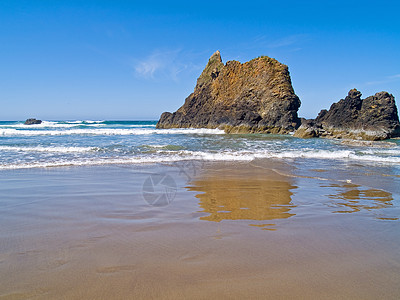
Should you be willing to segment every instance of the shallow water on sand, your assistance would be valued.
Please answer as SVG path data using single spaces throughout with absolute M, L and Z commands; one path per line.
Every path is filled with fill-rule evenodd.
M 271 159 L 248 162 L 229 162 L 223 163 L 196 161 L 169 164 L 127 165 L 34 169 L 2 170 L 0 176 L 0 299 L 123 299 L 288 298 L 328 298 L 397 299 L 400 294 L 400 209 L 399 176 L 390 167 L 381 165 L 381 169 L 346 164 L 342 166 L 297 161 L 289 163 Z

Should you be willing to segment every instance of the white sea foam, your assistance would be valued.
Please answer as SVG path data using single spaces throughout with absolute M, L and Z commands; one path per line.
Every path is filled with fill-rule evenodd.
M 388 163 L 400 163 L 400 157 L 386 157 L 367 155 L 357 155 L 354 151 L 346 150 L 337 151 L 321 150 L 315 150 L 311 151 L 309 150 L 305 151 L 299 150 L 289 150 L 291 151 L 271 152 L 258 153 L 254 156 L 257 158 L 268 158 L 291 159 L 297 159 L 301 158 L 310 159 L 347 160 L 363 161 L 367 162 Z
M 79 122 L 83 123 L 81 122 L 90 123 L 102 123 L 105 121 L 103 120 L 96 120 L 98 121 L 94 120 L 86 120 L 84 121 L 77 121 L 75 122 Z
M 347 150 L 338 151 L 318 150 L 314 150 L 309 149 L 305 150 L 293 150 L 278 152 L 265 152 L 257 153 L 255 157 L 265 158 L 263 157 L 270 158 L 293 158 L 324 159 L 345 159 L 349 158 L 354 152 Z
M 39 162 L 24 164 L 18 164 L 0 165 L 0 169 L 17 169 L 40 168 L 60 167 L 67 166 L 87 166 L 102 165 L 135 164 L 167 163 L 179 161 L 188 160 L 188 158 L 178 156 L 162 157 L 136 157 L 114 158 L 106 158 L 88 159 L 64 160 L 44 162 Z
M 378 148 L 380 149 L 368 149 L 360 151 L 361 153 L 373 155 L 400 155 L 400 149 L 384 149 Z
M 78 121 L 65 121 L 65 123 L 70 124 L 81 124 L 85 121 L 76 120 Z M 98 123 L 95 121 L 86 121 L 84 122 L 91 123 Z
M 235 151 L 213 152 L 196 151 L 184 150 L 177 151 L 165 150 L 159 150 L 158 153 L 163 154 L 169 154 L 178 153 L 179 155 L 203 159 L 208 160 L 239 160 L 248 161 L 253 160 L 257 158 L 267 158 L 290 159 L 302 158 L 325 159 L 347 159 L 352 157 L 352 151 L 334 151 L 319 150 L 313 151 L 309 150 L 305 151 L 300 150 L 266 151 Z
M 171 145 L 165 144 L 167 145 L 160 145 L 154 144 L 152 145 L 145 145 L 145 147 L 154 148 L 165 148 Z
M 8 128 L 17 129 L 36 129 L 55 128 L 71 128 L 80 126 L 95 127 L 102 127 L 107 125 L 105 124 L 99 123 L 95 123 L 85 124 L 80 121 L 68 122 L 62 123 L 47 121 L 42 121 L 42 123 L 41 124 L 37 124 L 27 125 L 21 123 L 19 124 L 11 124 L 3 125 L 5 124 L 0 125 L 0 130 L 4 130 Z
M 165 163 L 171 163 L 180 161 L 195 160 L 220 161 L 251 161 L 253 158 L 225 154 L 211 153 L 199 153 L 189 156 L 183 155 L 155 156 L 140 156 L 134 157 L 112 158 L 79 159 L 51 161 L 45 162 L 24 163 L 18 164 L 19 163 L 4 165 L 0 165 L 0 169 L 19 169 L 42 168 L 58 167 L 77 166 L 111 165 L 142 164 Z
M 148 124 L 126 124 L 128 125 L 122 124 L 116 124 L 116 126 L 121 126 L 133 128 L 156 128 L 156 125 Z M 109 125 L 107 126 L 111 126 L 113 125 Z
M 28 130 L 6 129 L 0 129 L 0 136 L 37 136 L 48 135 L 52 136 L 59 135 L 140 135 L 163 134 L 203 134 L 207 135 L 212 134 L 224 134 L 224 130 L 214 129 L 149 129 L 143 129 L 139 128 L 129 129 L 82 129 L 56 130 Z
M 323 159 L 360 161 L 373 163 L 394 164 L 400 163 L 400 157 L 380 157 L 369 155 L 357 155 L 350 151 L 336 151 L 336 152 L 324 150 L 304 152 L 298 151 L 268 152 L 232 151 L 218 152 L 191 151 L 187 150 L 173 151 L 166 151 L 160 150 L 157 155 L 151 155 L 129 156 L 114 158 L 103 158 L 105 157 L 90 158 L 80 157 L 82 158 L 62 159 L 45 162 L 4 164 L 0 165 L 0 169 L 44 168 L 52 167 L 71 166 L 109 165 L 112 164 L 135 164 L 168 163 L 180 161 L 191 160 L 218 161 L 251 161 L 255 159 Z M 62 152 L 77 152 L 92 151 L 84 147 L 75 147 L 76 149 L 63 148 L 63 150 L 55 148 L 52 150 Z M 51 151 L 49 148 L 43 151 Z
M 44 121 L 40 124 L 36 124 L 26 125 L 24 123 L 10 124 L 0 124 L 0 129 L 14 128 L 17 129 L 39 129 L 44 128 L 42 129 L 62 128 L 86 127 L 92 128 L 93 127 L 102 127 L 111 126 L 133 128 L 155 128 L 156 124 L 132 124 L 121 122 L 122 123 L 115 122 L 114 124 L 110 124 L 104 123 L 107 121 L 97 120 L 99 121 L 91 120 L 78 120 L 74 121 Z
M 257 151 L 253 152 L 249 151 L 230 151 L 214 153 L 210 152 L 181 150 L 177 153 L 184 156 L 191 157 L 195 159 L 214 160 L 251 161 L 255 159 L 273 158 L 276 159 L 318 159 L 327 160 L 325 159 L 334 160 L 350 160 L 381 163 L 400 163 L 400 157 L 384 157 L 368 155 L 358 155 L 354 152 L 349 150 L 336 151 L 322 150 L 309 150 L 305 151 L 299 150 L 287 150 L 272 152 L 274 151 Z M 159 150 L 160 153 L 170 152 L 174 151 L 165 151 Z
M 22 151 L 29 152 L 45 152 L 66 153 L 77 153 L 95 151 L 99 149 L 96 147 L 44 147 L 40 146 L 30 147 L 7 146 L 0 146 L 0 151 L 5 151 L 24 152 Z
M 193 159 L 198 159 L 210 161 L 251 161 L 255 158 L 254 154 L 248 153 L 249 154 L 244 154 L 241 152 L 225 151 L 227 152 L 211 152 L 197 151 L 181 150 L 177 152 L 181 157 L 185 157 Z M 174 152 L 172 151 L 158 151 L 161 152 Z
M 396 164 L 400 163 L 400 157 L 383 157 L 368 155 L 358 156 L 360 155 L 351 155 L 351 157 L 350 158 L 355 160 L 371 162 L 384 163 L 396 163 Z

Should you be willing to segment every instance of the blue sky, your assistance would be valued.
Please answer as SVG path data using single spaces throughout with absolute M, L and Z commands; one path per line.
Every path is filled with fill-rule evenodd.
M 261 55 L 273 57 L 289 66 L 295 91 L 303 102 L 298 115 L 305 117 L 315 117 L 319 111 L 347 95 L 348 90 L 355 87 L 361 91 L 365 97 L 385 89 L 393 94 L 399 104 L 400 90 L 400 5 L 393 1 L 336 1 L 329 3 L 318 1 L 197 1 L 80 1 L 0 0 L 0 120 L 21 120 L 32 117 L 50 120 L 63 119 L 157 119 L 163 111 L 175 111 L 193 90 L 196 80 L 213 52 L 220 49 L 223 61 L 236 60 L 244 62 Z

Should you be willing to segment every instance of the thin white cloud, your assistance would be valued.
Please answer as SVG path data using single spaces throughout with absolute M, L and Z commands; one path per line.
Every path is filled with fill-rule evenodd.
M 163 67 L 163 63 L 161 58 L 157 55 L 154 54 L 150 56 L 141 61 L 138 62 L 135 66 L 135 71 L 138 76 L 145 78 L 154 78 L 154 74 Z
M 287 36 L 268 43 L 267 47 L 268 46 L 270 48 L 277 48 L 291 46 L 300 42 L 304 40 L 305 36 L 306 35 L 290 35 L 292 36 Z
M 400 79 L 400 74 L 396 74 L 396 75 L 387 76 L 381 80 L 366 82 L 365 85 L 375 85 L 388 83 L 396 81 Z
M 146 57 L 142 59 L 138 60 L 134 63 L 134 69 L 136 76 L 146 79 L 163 79 L 167 78 L 171 79 L 175 81 L 179 81 L 179 77 L 182 73 L 188 69 L 193 67 L 193 63 L 187 58 L 188 53 L 184 53 L 180 50 L 176 50 L 164 51 L 156 50 Z
M 310 34 L 297 34 L 295 35 L 291 35 L 278 38 L 274 38 L 269 35 L 259 35 L 252 37 L 245 41 L 239 44 L 235 44 L 228 48 L 225 47 L 224 50 L 229 50 L 237 53 L 239 47 L 243 51 L 247 53 L 247 50 L 255 50 L 260 51 L 260 48 L 270 52 L 276 49 L 288 51 L 293 52 L 297 51 L 302 50 L 302 45 L 311 39 Z

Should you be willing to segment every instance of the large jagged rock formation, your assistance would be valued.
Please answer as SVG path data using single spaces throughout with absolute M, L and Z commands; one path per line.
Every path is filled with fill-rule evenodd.
M 206 67 L 198 79 L 194 92 L 187 97 L 183 106 L 174 113 L 165 112 L 161 116 L 156 128 L 184 128 L 188 127 L 207 128 L 221 128 L 230 133 L 253 132 L 278 133 L 288 133 L 294 131 L 300 124 L 297 112 L 300 106 L 300 101 L 294 92 L 287 66 L 274 59 L 265 56 L 257 58 L 243 64 L 236 61 L 229 61 L 224 65 L 221 59 L 220 52 L 218 51 L 211 56 Z
M 393 95 L 386 92 L 381 92 L 369 97 L 365 99 L 361 99 L 361 94 L 356 88 L 349 91 L 347 97 L 332 105 L 329 110 L 322 110 L 315 120 L 302 120 L 302 124 L 296 131 L 294 136 L 306 138 L 311 137 L 322 137 L 345 138 L 371 140 L 381 140 L 400 136 L 400 126 L 397 108 L 395 102 Z

